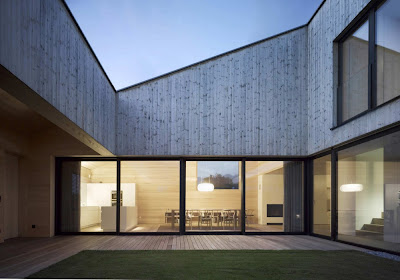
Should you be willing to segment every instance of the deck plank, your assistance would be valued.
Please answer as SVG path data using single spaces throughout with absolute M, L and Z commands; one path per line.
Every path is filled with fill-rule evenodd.
M 339 250 L 354 250 L 365 251 L 365 249 L 345 244 L 319 238 L 303 235 L 288 235 L 284 236 L 274 235 L 187 235 L 180 236 L 178 235 L 170 236 L 119 236 L 97 235 L 78 235 L 74 236 L 58 236 L 50 238 L 17 238 L 8 240 L 0 245 L 0 278 L 23 278 L 48 266 L 71 256 L 83 250 L 245 250 Z

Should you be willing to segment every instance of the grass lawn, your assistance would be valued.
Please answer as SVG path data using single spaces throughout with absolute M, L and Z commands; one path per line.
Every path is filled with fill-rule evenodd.
M 210 251 L 188 251 L 83 251 L 32 275 L 28 278 L 106 278 L 137 279 L 270 279 L 399 279 L 400 271 L 400 263 L 392 260 L 381 258 L 357 251 L 266 251 L 262 250 Z

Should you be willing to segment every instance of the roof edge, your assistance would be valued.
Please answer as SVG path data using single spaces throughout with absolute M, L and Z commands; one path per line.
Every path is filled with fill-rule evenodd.
M 234 49 L 217 55 L 200 61 L 194 63 L 177 69 L 160 75 L 143 81 L 117 90 L 116 93 L 118 93 L 132 88 L 137 87 L 149 82 L 177 73 L 195 66 L 214 60 L 222 57 L 242 50 L 264 42 L 275 38 L 301 29 L 308 26 L 308 23 L 285 31 L 266 38 L 259 40 L 243 46 Z
M 324 4 L 325 4 L 326 0 L 323 0 L 317 9 L 311 17 L 310 20 L 305 24 L 308 26 L 320 10 Z
M 62 3 L 67 11 L 69 15 L 72 19 L 80 34 L 84 40 L 95 60 L 111 86 L 115 94 L 117 91 L 114 86 L 104 69 L 102 65 L 96 55 L 88 41 L 82 30 L 79 25 L 68 6 L 65 0 L 61 0 Z

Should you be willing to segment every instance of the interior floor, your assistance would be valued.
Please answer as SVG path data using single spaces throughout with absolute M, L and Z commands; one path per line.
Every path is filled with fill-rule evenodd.
M 330 236 L 331 234 L 330 228 L 330 224 L 314 224 L 313 227 L 313 231 L 314 233 L 326 236 Z
M 179 232 L 179 226 L 172 227 L 168 222 L 167 224 L 139 224 L 132 229 L 125 232 Z M 246 225 L 246 232 L 283 232 L 283 225 L 267 225 L 253 224 Z M 225 227 L 219 226 L 213 226 L 212 228 L 209 226 L 202 226 L 201 228 L 196 225 L 191 227 L 187 225 L 186 227 L 186 231 L 206 231 L 206 232 L 210 231 L 214 232 L 223 231 L 240 231 L 240 227 L 226 226 Z M 81 229 L 81 232 L 103 232 L 100 224 L 99 224 Z

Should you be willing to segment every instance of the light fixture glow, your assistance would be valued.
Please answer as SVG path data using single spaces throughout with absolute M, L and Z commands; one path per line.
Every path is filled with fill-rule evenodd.
M 197 186 L 198 191 L 207 192 L 213 191 L 214 189 L 214 185 L 211 183 L 202 183 Z
M 361 184 L 344 184 L 340 186 L 340 191 L 343 192 L 359 192 L 363 190 L 363 185 Z

